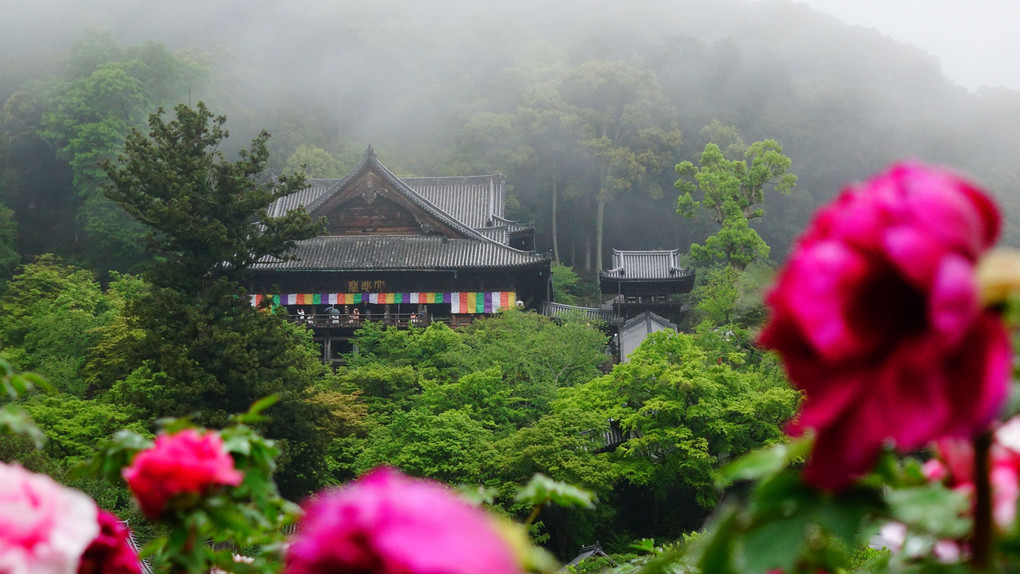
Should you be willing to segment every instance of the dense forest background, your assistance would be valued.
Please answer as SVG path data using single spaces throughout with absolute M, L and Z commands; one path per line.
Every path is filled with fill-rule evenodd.
M 215 427 L 265 393 L 284 397 L 264 431 L 285 446 L 279 476 L 284 495 L 297 499 L 383 463 L 453 483 L 485 484 L 502 512 L 519 513 L 510 493 L 537 470 L 594 489 L 602 502 L 593 514 L 547 510 L 535 535 L 564 558 L 596 539 L 618 552 L 640 537 L 675 538 L 697 528 L 720 496 L 711 470 L 745 451 L 778 440 L 798 401 L 773 357 L 756 350 L 753 330 L 763 315 L 754 298 L 770 262 L 701 268 L 686 334 L 653 336 L 627 364 L 605 373 L 607 335 L 585 321 L 554 322 L 532 313 L 509 312 L 455 332 L 441 325 L 401 332 L 368 326 L 358 334 L 358 351 L 336 372 L 320 364 L 310 335 L 301 327 L 249 308 L 230 275 L 211 279 L 187 270 L 221 264 L 216 245 L 199 245 L 179 259 L 153 256 L 152 247 L 173 233 L 149 234 L 152 218 L 130 216 L 112 194 L 102 160 L 116 160 L 152 112 L 182 104 L 226 115 L 231 137 L 212 142 L 227 159 L 243 159 L 240 171 L 341 178 L 370 144 L 398 176 L 506 173 L 512 218 L 536 223 L 538 247 L 566 266 L 554 272 L 561 300 L 591 301 L 590 280 L 613 249 L 681 249 L 684 253 L 720 229 L 707 209 L 679 217 L 676 163 L 706 167 L 701 154 L 710 143 L 731 161 L 755 142 L 776 141 L 798 179 L 790 194 L 765 186 L 764 214 L 749 221 L 779 262 L 814 209 L 844 186 L 905 157 L 946 164 L 972 175 L 998 197 L 1011 224 L 1020 216 L 1020 183 L 1012 157 L 1020 142 L 1020 92 L 1004 89 L 965 90 L 945 77 L 933 56 L 867 29 L 850 27 L 797 3 L 778 1 L 544 3 L 534 0 L 480 3 L 379 1 L 369 3 L 267 2 L 95 3 L 38 9 L 0 37 L 0 359 L 47 376 L 58 394 L 32 397 L 24 405 L 51 440 L 41 452 L 25 440 L 0 442 L 0 457 L 61 477 L 118 427 L 152 432 L 159 417 L 188 415 Z M 132 514 L 126 491 L 81 480 L 74 483 L 109 508 Z M 203 225 L 229 212 L 241 228 L 251 213 L 225 205 L 195 218 L 193 236 L 207 239 Z M 266 161 L 238 153 L 252 143 L 267 144 Z M 607 451 L 603 435 L 617 429 L 630 439 Z M 1005 241 L 1020 243 L 1010 224 Z
M 505 172 L 511 186 L 512 216 L 537 223 L 539 247 L 579 270 L 596 267 L 596 229 L 601 187 L 599 164 L 610 152 L 591 136 L 608 134 L 611 146 L 645 150 L 654 158 L 640 159 L 604 197 L 603 264 L 611 249 L 685 248 L 713 231 L 709 221 L 674 217 L 673 163 L 697 159 L 708 140 L 727 146 L 736 137 L 747 143 L 769 138 L 781 143 L 799 180 L 794 194 L 772 198 L 766 216 L 754 223 L 779 260 L 814 207 L 845 185 L 906 156 L 951 165 L 974 176 L 997 194 L 1012 216 L 1020 189 L 1011 156 L 1020 135 L 1020 94 L 1004 89 L 965 90 L 944 77 L 934 57 L 865 28 L 847 26 L 806 6 L 787 2 L 654 2 L 585 4 L 520 2 L 479 5 L 388 0 L 374 3 L 220 4 L 198 8 L 188 3 L 147 7 L 145 19 L 113 1 L 88 10 L 75 7 L 17 28 L 0 40 L 0 101 L 4 102 L 0 164 L 0 198 L 18 224 L 15 251 L 24 258 L 52 251 L 101 271 L 129 268 L 140 256 L 128 230 L 111 223 L 115 211 L 94 197 L 97 160 L 115 155 L 125 134 L 157 107 L 202 100 L 229 118 L 230 146 L 242 146 L 261 128 L 270 131 L 271 171 L 280 173 L 306 165 L 310 177 L 342 176 L 370 143 L 387 166 L 400 176 Z M 642 102 L 642 113 L 612 115 L 622 102 Z M 654 129 L 665 132 L 656 142 L 637 141 Z

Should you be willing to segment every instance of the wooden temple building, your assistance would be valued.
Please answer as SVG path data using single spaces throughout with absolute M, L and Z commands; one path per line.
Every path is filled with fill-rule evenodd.
M 325 360 L 331 361 L 352 350 L 348 339 L 363 321 L 378 320 L 395 326 L 422 325 L 440 321 L 456 326 L 470 323 L 474 317 L 494 313 L 511 306 L 538 309 L 550 296 L 550 257 L 534 251 L 534 227 L 505 219 L 505 183 L 501 175 L 399 178 L 390 172 L 369 147 L 360 163 L 343 179 L 311 179 L 307 188 L 274 202 L 268 214 L 276 217 L 292 209 L 305 208 L 313 218 L 326 218 L 325 234 L 298 242 L 289 260 L 266 259 L 256 264 L 249 288 L 255 305 L 271 297 L 272 304 L 284 306 L 295 320 L 307 323 L 322 346 Z
M 599 273 L 600 289 L 603 303 L 597 307 L 572 306 L 550 301 L 544 302 L 540 312 L 555 319 L 583 318 L 600 325 L 611 337 L 611 353 L 617 362 L 625 362 L 628 355 L 651 333 L 664 329 L 677 330 L 689 309 L 683 297 L 694 288 L 695 270 L 680 267 L 680 250 L 659 250 L 627 251 L 614 249 L 612 255 L 612 267 Z
M 682 268 L 679 261 L 680 250 L 626 251 L 614 249 L 612 255 L 612 267 L 599 273 L 600 290 L 604 299 L 608 297 L 607 305 L 624 321 L 635 318 L 645 312 L 651 312 L 674 324 L 679 324 L 688 310 L 681 296 L 693 290 L 695 275 L 694 270 Z
M 600 288 L 604 301 L 603 307 L 611 309 L 619 319 L 616 331 L 612 336 L 612 344 L 618 361 L 626 362 L 631 352 L 635 349 L 653 332 L 666 329 L 676 331 L 689 309 L 682 297 L 693 289 L 695 277 L 694 270 L 680 267 L 679 250 L 614 251 L 612 255 L 612 268 L 600 272 Z

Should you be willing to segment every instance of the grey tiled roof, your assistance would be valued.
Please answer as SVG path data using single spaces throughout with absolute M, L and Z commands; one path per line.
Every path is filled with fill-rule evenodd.
M 469 226 L 449 214 L 427 199 L 416 192 L 379 162 L 373 150 L 369 147 L 360 163 L 344 177 L 331 185 L 313 201 L 303 206 L 311 213 L 327 203 L 331 197 L 338 193 L 358 177 L 368 171 L 373 171 L 385 180 L 392 188 L 440 222 L 464 237 L 482 237 Z
M 413 236 L 359 235 L 349 236 L 322 236 L 298 242 L 291 255 L 298 259 L 283 261 L 267 257 L 253 268 L 260 270 L 392 270 L 487 268 L 516 268 L 534 265 L 548 265 L 550 257 L 509 247 L 510 233 L 529 228 L 503 218 L 505 186 L 501 175 L 400 179 L 383 166 L 369 147 L 358 166 L 342 179 L 310 179 L 306 188 L 277 201 L 269 209 L 269 216 L 279 216 L 293 209 L 303 208 L 313 214 L 365 172 L 370 170 L 384 179 L 391 188 L 422 209 L 446 228 L 454 230 L 456 239 L 439 235 Z
M 526 230 L 532 227 L 505 218 L 505 183 L 502 174 L 452 177 L 423 177 L 397 178 L 375 159 L 375 155 L 367 155 L 360 164 L 344 179 L 308 179 L 306 188 L 274 202 L 269 209 L 269 217 L 277 217 L 299 207 L 314 209 L 336 192 L 355 174 L 372 162 L 385 173 L 396 187 L 413 191 L 412 201 L 436 215 L 436 211 L 468 228 L 479 232 L 491 227 L 503 227 L 510 233 Z
M 693 269 L 683 269 L 679 263 L 679 250 L 627 251 L 613 249 L 613 264 L 612 268 L 601 273 L 601 277 L 625 280 L 665 280 L 686 278 L 693 275 Z
M 328 192 L 334 190 L 340 181 L 339 179 L 311 179 L 307 181 L 307 187 L 294 193 L 281 198 L 269 206 L 268 213 L 269 217 L 279 217 L 284 215 L 289 211 L 302 207 L 306 207 L 310 205 Z
M 360 235 L 356 236 L 322 236 L 300 241 L 292 253 L 298 260 L 281 261 L 268 257 L 253 267 L 257 270 L 312 271 L 397 270 L 487 268 L 515 268 L 548 263 L 548 257 L 531 252 L 520 251 L 488 240 L 448 239 L 438 236 L 385 236 Z
M 499 226 L 501 227 L 480 228 L 476 230 L 477 232 L 493 241 L 503 244 L 507 244 L 509 241 L 509 233 L 506 226 Z
M 501 174 L 458 177 L 426 177 L 402 178 L 403 182 L 421 196 L 449 215 L 471 228 L 477 229 L 494 225 L 494 217 L 503 218 L 505 210 L 505 185 Z
M 511 233 L 528 230 L 534 228 L 533 222 L 529 224 L 524 224 L 498 216 L 494 216 L 495 225 L 502 225 L 506 226 L 508 232 Z
M 621 327 L 620 332 L 622 333 L 634 330 L 640 330 L 650 334 L 658 330 L 667 329 L 677 331 L 678 329 L 677 325 L 662 317 L 650 311 L 645 311 L 640 314 L 624 322 L 623 326 Z
M 601 547 L 599 542 L 597 541 L 592 545 L 582 547 L 580 553 L 564 567 L 561 571 L 566 571 L 568 567 L 575 566 L 582 561 L 591 557 L 604 557 L 608 556 Z M 613 564 L 615 567 L 615 562 Z

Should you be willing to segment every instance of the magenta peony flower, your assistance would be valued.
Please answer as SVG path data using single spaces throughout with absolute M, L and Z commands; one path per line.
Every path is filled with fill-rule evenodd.
M 1020 493 L 1020 417 L 1014 417 L 997 429 L 994 434 L 990 455 L 990 477 L 993 517 L 996 524 L 1003 530 L 1008 530 L 1015 524 Z M 975 490 L 973 477 L 974 467 L 974 449 L 970 442 L 957 439 L 942 439 L 935 444 L 937 457 L 926 462 L 923 468 L 927 478 L 932 481 L 939 481 L 956 490 L 970 494 Z
M 78 566 L 77 574 L 139 574 L 141 570 L 139 558 L 135 550 L 129 543 L 129 529 L 114 515 L 100 508 L 98 518 L 99 534 L 91 543 L 85 551 Z
M 0 463 L 0 574 L 75 574 L 81 555 L 99 531 L 96 505 L 90 497 L 78 491 L 61 486 L 47 476 L 28 472 L 19 466 Z
M 974 273 L 975 261 L 999 236 L 1000 217 L 997 208 L 982 191 L 950 172 L 916 163 L 902 163 L 860 186 L 844 190 L 834 202 L 820 210 L 797 244 L 767 298 L 772 315 L 761 336 L 761 343 L 780 352 L 792 382 L 806 393 L 803 409 L 788 429 L 793 435 L 814 428 L 817 442 L 805 469 L 805 479 L 816 486 L 837 490 L 871 468 L 886 440 L 903 450 L 913 449 L 944 436 L 971 436 L 986 429 L 1005 403 L 1012 354 L 1004 327 L 997 313 L 981 308 Z
M 521 571 L 510 546 L 497 532 L 490 518 L 482 511 L 461 500 L 441 483 L 410 478 L 393 469 L 380 468 L 343 488 L 324 493 L 309 503 L 286 557 L 285 574 L 322 574 L 336 572 L 357 572 L 367 574 L 509 574 Z
M 219 435 L 213 432 L 200 433 L 193 429 L 187 429 L 172 435 L 158 435 L 153 447 L 138 454 L 130 466 L 122 471 L 123 476 L 144 514 L 150 518 L 157 518 L 165 511 L 171 500 L 185 493 L 200 497 L 219 485 L 238 486 L 244 477 L 235 469 L 233 459 L 224 449 Z

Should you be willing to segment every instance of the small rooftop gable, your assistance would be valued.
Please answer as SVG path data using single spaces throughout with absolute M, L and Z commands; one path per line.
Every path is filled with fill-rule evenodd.
M 626 251 L 613 249 L 612 258 L 612 268 L 601 273 L 601 277 L 625 280 L 660 280 L 681 279 L 693 275 L 693 270 L 685 269 L 680 266 L 679 257 L 679 250 L 662 250 Z

